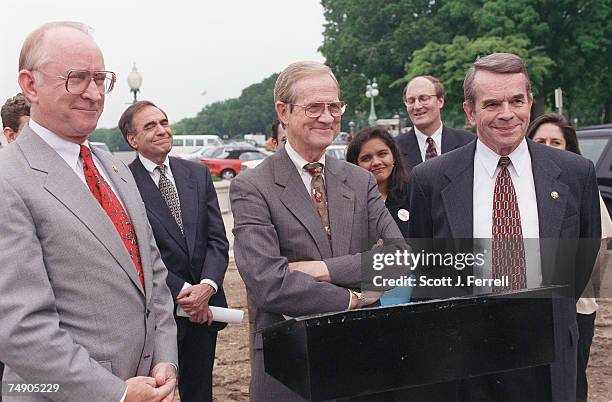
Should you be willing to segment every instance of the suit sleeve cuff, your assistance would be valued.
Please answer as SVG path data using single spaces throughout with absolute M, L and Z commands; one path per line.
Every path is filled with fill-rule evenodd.
M 127 385 L 126 388 L 121 399 L 120 398 L 119 402 L 124 402 L 127 394 Z
M 207 284 L 214 288 L 214 294 L 216 294 L 218 290 L 218 286 L 213 280 L 209 279 L 202 279 L 200 282 L 200 284 Z

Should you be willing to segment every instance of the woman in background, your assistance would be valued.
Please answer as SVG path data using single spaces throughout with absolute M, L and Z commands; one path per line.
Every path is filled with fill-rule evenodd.
M 347 149 L 346 160 L 371 172 L 377 181 L 378 187 L 386 206 L 399 228 L 404 237 L 408 237 L 409 211 L 409 196 L 407 183 L 408 175 L 405 170 L 399 150 L 393 138 L 383 126 L 373 126 L 361 131 L 354 136 Z M 381 305 L 387 305 L 405 303 L 410 300 L 411 289 L 407 287 L 399 287 L 386 292 L 381 299 Z
M 588 382 L 586 372 L 594 332 L 597 304 L 594 295 L 594 289 L 591 279 L 577 303 L 577 319 L 579 334 L 578 347 L 576 401 L 587 401 L 588 393 Z M 561 115 L 553 114 L 545 114 L 534 120 L 530 125 L 527 132 L 527 138 L 545 145 L 572 152 L 581 155 L 575 129 L 567 118 Z M 601 248 L 593 270 L 592 279 L 604 274 L 599 272 L 600 263 L 603 257 L 603 252 L 607 247 L 607 241 L 612 235 L 612 222 L 605 205 L 600 195 L 602 238 Z

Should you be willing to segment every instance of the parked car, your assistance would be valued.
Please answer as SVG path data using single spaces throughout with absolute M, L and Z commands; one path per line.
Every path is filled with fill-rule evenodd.
M 248 146 L 238 146 L 228 145 L 211 149 L 204 152 L 200 162 L 208 166 L 213 176 L 219 176 L 225 180 L 230 180 L 240 172 L 241 168 L 241 163 L 245 161 L 263 159 L 268 155 L 256 148 Z
M 326 148 L 326 155 L 334 157 L 341 160 L 346 160 L 346 155 L 347 146 L 345 143 L 344 145 L 332 144 Z M 259 165 L 263 160 L 251 160 L 241 163 L 241 171 L 253 168 Z
M 597 179 L 600 192 L 608 210 L 612 215 L 612 124 L 588 127 L 577 131 L 580 149 L 583 156 L 591 160 L 595 166 Z
M 216 135 L 207 135 L 175 135 L 173 138 L 173 147 L 169 154 L 172 156 L 176 156 L 181 157 L 200 150 L 224 145 L 220 137 Z
M 91 147 L 103 150 L 108 152 L 111 153 L 111 151 L 106 143 L 102 142 L 94 142 L 90 141 L 89 143 Z
M 337 159 L 341 160 L 345 160 L 346 158 L 346 153 L 348 145 L 346 144 L 332 144 L 326 148 L 326 155 L 331 156 Z

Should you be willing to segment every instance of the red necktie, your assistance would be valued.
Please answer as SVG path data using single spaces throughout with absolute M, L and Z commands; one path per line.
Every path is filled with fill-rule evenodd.
M 101 175 L 94 163 L 90 149 L 81 144 L 80 156 L 83 160 L 83 169 L 87 185 L 93 195 L 100 204 L 111 220 L 120 236 L 134 264 L 141 283 L 144 290 L 144 281 L 141 258 L 137 240 L 135 232 L 123 207 L 110 187 Z
M 515 190 L 508 168 L 510 157 L 505 156 L 500 158 L 498 164 L 501 168 L 497 176 L 494 192 L 493 209 L 492 242 L 492 272 L 493 280 L 508 277 L 508 286 L 494 287 L 493 291 L 514 290 L 527 288 L 526 266 L 521 221 Z
M 436 149 L 435 144 L 433 138 L 429 137 L 426 140 L 428 146 L 426 150 L 425 156 L 425 160 L 428 160 L 438 155 Z

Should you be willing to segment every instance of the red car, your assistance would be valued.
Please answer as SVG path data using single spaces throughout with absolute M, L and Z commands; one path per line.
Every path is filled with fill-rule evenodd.
M 267 155 L 255 147 L 226 145 L 208 150 L 203 153 L 200 162 L 207 166 L 213 176 L 219 176 L 225 180 L 230 180 L 236 176 L 240 171 L 242 162 L 250 160 L 264 159 Z

